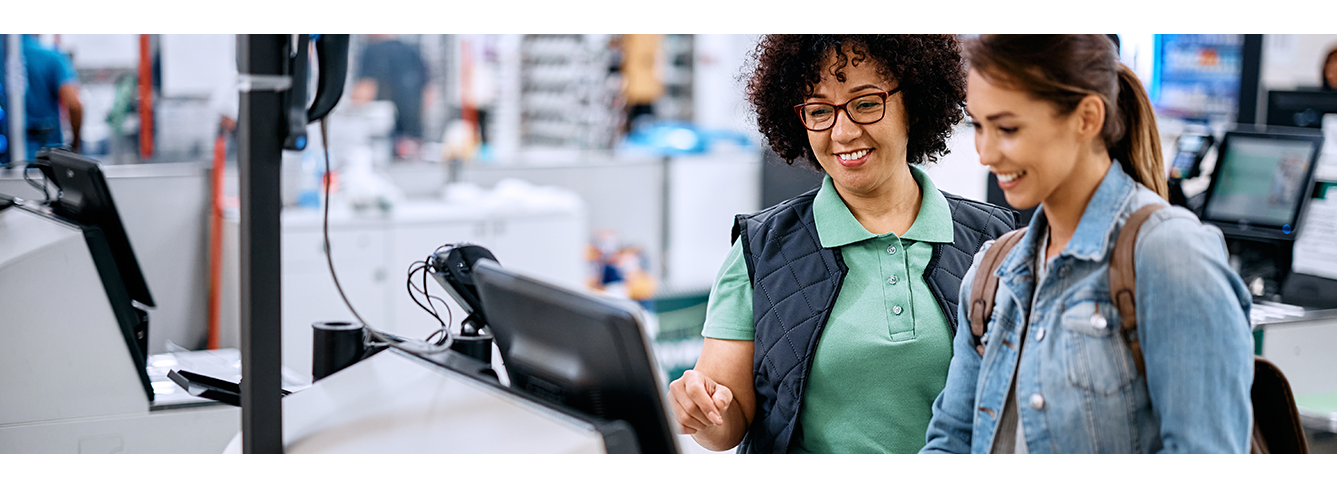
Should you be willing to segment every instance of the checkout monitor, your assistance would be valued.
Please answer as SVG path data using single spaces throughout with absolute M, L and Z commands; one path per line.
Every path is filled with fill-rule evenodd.
M 521 390 L 546 402 L 600 418 L 626 421 L 635 432 L 641 453 L 678 453 L 661 375 L 638 317 L 642 312 L 638 306 L 565 289 L 506 270 L 492 260 L 479 260 L 472 269 L 489 325 L 496 339 L 512 388 Z
M 1327 91 L 1288 91 L 1270 90 L 1268 94 L 1266 121 L 1268 125 L 1310 128 L 1318 129 L 1322 127 L 1323 117 L 1328 114 L 1337 114 L 1337 92 Z
M 97 162 L 81 155 L 60 149 L 44 149 L 36 155 L 34 165 L 55 185 L 58 192 L 56 198 L 50 205 L 55 214 L 82 225 L 100 229 L 110 247 L 116 267 L 131 299 L 150 307 L 155 305 L 114 203 L 104 175 Z
M 154 393 L 145 367 L 148 355 L 148 314 L 142 307 L 153 307 L 154 303 L 99 164 L 91 159 L 62 149 L 44 149 L 36 154 L 33 166 L 40 170 L 55 187 L 57 193 L 49 205 L 50 210 L 40 214 L 55 216 L 78 226 L 83 232 L 117 322 L 149 399 L 153 401 Z M 50 284 L 56 289 L 61 284 Z
M 1233 131 L 1227 133 L 1220 147 L 1202 219 L 1219 227 L 1226 236 L 1262 240 L 1293 240 L 1312 184 L 1312 176 L 1322 144 L 1322 136 L 1305 134 Z

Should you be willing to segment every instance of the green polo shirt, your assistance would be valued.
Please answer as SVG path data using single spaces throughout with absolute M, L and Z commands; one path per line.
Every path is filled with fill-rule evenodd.
M 932 243 L 952 243 L 953 227 L 948 203 L 923 171 L 912 165 L 911 171 L 922 192 L 922 204 L 914 223 L 904 235 L 870 233 L 855 219 L 827 176 L 813 202 L 814 219 L 822 247 L 839 247 L 848 270 L 832 312 L 821 335 L 808 378 L 800 417 L 803 436 L 793 451 L 813 453 L 914 453 L 924 446 L 933 401 L 945 385 L 951 353 L 951 334 L 944 315 L 922 275 L 932 255 Z M 740 242 L 735 242 L 710 293 L 703 337 L 730 340 L 754 340 L 751 286 Z

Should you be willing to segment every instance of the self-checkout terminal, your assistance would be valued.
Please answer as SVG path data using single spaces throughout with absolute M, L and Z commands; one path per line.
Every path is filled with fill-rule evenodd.
M 1337 175 L 1332 165 L 1337 153 L 1337 116 L 1330 117 L 1328 132 L 1291 123 L 1297 115 L 1273 115 L 1287 120 L 1286 124 L 1262 126 L 1240 125 L 1216 138 L 1204 129 L 1190 129 L 1180 136 L 1170 170 L 1171 201 L 1194 211 L 1203 222 L 1218 227 L 1224 236 L 1233 269 L 1240 275 L 1253 297 L 1251 317 L 1255 333 L 1255 352 L 1273 362 L 1288 376 L 1303 423 L 1311 430 L 1337 433 L 1337 375 L 1330 367 L 1337 355 L 1331 341 L 1337 334 L 1337 242 L 1332 239 L 1337 232 Z M 1184 195 L 1185 184 L 1210 178 L 1205 190 L 1198 194 Z
M 238 387 L 243 429 L 227 449 L 249 453 L 320 452 L 422 452 L 483 453 L 627 452 L 670 453 L 678 451 L 666 404 L 666 388 L 637 315 L 645 313 L 636 307 L 561 288 L 508 271 L 476 249 L 455 246 L 456 257 L 445 251 L 430 263 L 441 286 L 472 313 L 463 330 L 431 342 L 400 337 L 367 327 L 350 302 L 350 321 L 365 335 L 364 349 L 373 352 L 326 374 L 306 389 L 285 395 L 279 386 L 280 346 L 278 185 L 280 150 L 305 148 L 305 125 L 321 119 L 341 94 L 347 63 L 347 35 L 238 35 L 238 55 L 241 89 L 239 153 L 241 216 L 240 220 L 242 361 L 245 377 Z M 299 80 L 310 71 L 319 71 L 317 98 L 307 101 Z M 490 364 L 482 346 L 495 338 L 503 362 Z M 317 41 L 318 65 L 310 69 L 305 54 L 311 41 Z M 326 255 L 338 254 L 338 245 L 326 242 Z M 331 259 L 331 276 L 338 282 Z
M 98 162 L 64 150 L 43 150 L 29 172 L 46 201 L 0 197 L 0 357 L 6 383 L 0 389 L 0 449 L 9 452 L 241 452 L 670 453 L 679 451 L 665 399 L 666 384 L 642 325 L 639 306 L 558 287 L 505 269 L 484 247 L 464 245 L 441 250 L 430 271 L 446 291 L 470 312 L 463 328 L 430 343 L 373 330 L 350 317 L 313 330 L 315 383 L 295 389 L 280 377 L 279 161 L 282 148 L 304 149 L 306 125 L 327 113 L 341 95 L 347 60 L 347 35 L 239 35 L 241 246 L 241 351 L 199 351 L 238 372 L 233 377 L 192 366 L 185 353 L 149 356 L 147 326 L 154 303 Z M 302 81 L 314 73 L 319 77 L 314 98 L 308 98 Z M 318 62 L 308 65 L 308 54 L 313 44 Z M 326 252 L 337 255 L 339 244 L 327 244 Z
M 0 274 L 0 361 L 4 370 L 4 386 L 0 388 L 0 450 L 19 453 L 210 452 L 223 445 L 238 427 L 236 409 L 190 396 L 174 388 L 165 376 L 164 362 L 183 359 L 190 354 L 151 356 L 148 352 L 149 311 L 155 304 L 98 163 L 69 151 L 50 149 L 39 152 L 29 172 L 37 171 L 31 182 L 45 191 L 40 202 L 0 196 Z

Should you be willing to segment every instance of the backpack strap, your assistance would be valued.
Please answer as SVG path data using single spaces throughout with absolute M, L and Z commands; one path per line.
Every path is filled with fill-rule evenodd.
M 1110 264 L 1109 275 L 1111 300 L 1116 307 L 1122 319 L 1122 334 L 1126 344 L 1131 352 L 1139 374 L 1145 376 L 1145 365 L 1137 332 L 1137 315 L 1135 303 L 1136 291 L 1136 284 L 1134 256 L 1137 236 L 1141 226 L 1153 213 L 1165 207 L 1163 204 L 1152 204 L 1143 207 L 1133 213 L 1127 220 L 1121 229 L 1115 246 Z
M 976 351 L 983 357 L 985 348 L 981 341 L 985 328 L 985 323 L 992 312 L 999 279 L 994 273 L 1010 249 L 1018 243 L 1028 229 L 1024 227 L 1004 234 L 985 252 L 972 284 L 970 299 L 970 327 Z

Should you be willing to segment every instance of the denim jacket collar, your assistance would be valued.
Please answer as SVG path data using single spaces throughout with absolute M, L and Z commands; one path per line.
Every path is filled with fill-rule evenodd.
M 1124 172 L 1118 162 L 1113 161 L 1084 212 L 1073 237 L 1061 252 L 1059 256 L 1069 256 L 1080 260 L 1101 261 L 1112 246 L 1111 236 L 1123 217 L 1122 212 L 1137 190 L 1137 185 L 1130 175 Z M 1029 229 L 1022 243 L 1008 254 L 995 273 L 999 278 L 1008 277 L 1029 276 L 1042 236 L 1029 232 L 1047 230 L 1047 219 L 1041 206 L 1036 211 L 1028 225 Z

